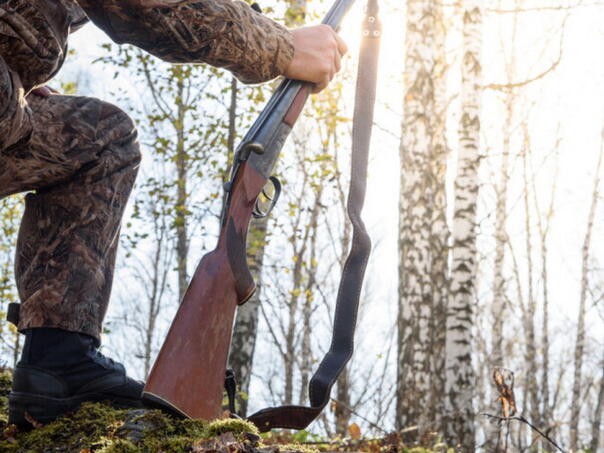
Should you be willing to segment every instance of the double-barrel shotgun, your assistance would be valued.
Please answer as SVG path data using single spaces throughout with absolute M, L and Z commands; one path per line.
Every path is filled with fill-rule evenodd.
M 281 151 L 311 92 L 312 85 L 306 82 L 286 79 L 279 86 L 236 150 L 229 181 L 225 185 L 225 196 L 216 248 L 202 258 L 191 281 L 148 378 L 143 395 L 146 403 L 184 417 L 208 420 L 221 417 L 226 368 L 236 308 L 250 299 L 256 287 L 247 263 L 246 239 L 251 217 L 268 215 L 278 198 L 281 186 L 272 174 Z M 370 246 L 360 216 L 365 187 L 363 171 L 366 171 L 366 150 L 364 163 L 362 158 L 355 180 L 363 180 L 350 191 L 349 212 L 355 233 L 349 261 L 361 261 L 346 265 L 338 299 L 353 299 L 344 315 L 336 314 L 333 347 L 322 364 L 311 385 L 311 408 L 294 406 L 267 409 L 249 418 L 263 431 L 276 427 L 303 428 L 313 420 L 328 401 L 330 388 L 352 353 L 352 339 L 360 289 Z M 365 84 L 363 102 L 357 101 L 356 110 L 362 109 L 360 123 L 353 126 L 361 138 L 358 148 L 368 148 L 373 112 L 378 47 L 380 34 L 376 0 L 369 0 L 365 23 L 364 46 L 361 51 L 361 63 L 371 67 L 359 80 L 357 86 Z M 336 29 L 355 0 L 337 0 L 322 22 Z M 269 183 L 275 187 L 267 208 L 257 201 Z M 350 212 L 351 198 L 356 207 L 354 214 Z

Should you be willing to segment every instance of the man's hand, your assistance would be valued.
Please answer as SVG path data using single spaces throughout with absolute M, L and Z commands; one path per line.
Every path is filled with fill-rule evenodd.
M 347 46 L 340 36 L 329 25 L 316 25 L 292 30 L 294 50 L 294 57 L 284 74 L 287 78 L 311 82 L 315 83 L 314 93 L 323 90 L 341 68 L 341 59 L 347 50 Z

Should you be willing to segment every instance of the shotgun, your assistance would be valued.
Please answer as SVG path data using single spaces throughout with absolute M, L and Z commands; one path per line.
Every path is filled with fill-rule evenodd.
M 281 184 L 271 175 L 281 151 L 311 92 L 312 84 L 286 79 L 279 86 L 236 150 L 229 181 L 225 185 L 226 194 L 221 216 L 219 237 L 215 249 L 203 257 L 195 272 L 148 378 L 143 394 L 143 400 L 149 405 L 183 417 L 210 420 L 221 416 L 226 367 L 236 307 L 248 301 L 255 291 L 255 284 L 248 268 L 246 253 L 246 236 L 251 218 L 268 215 L 278 199 Z M 322 22 L 336 29 L 355 0 L 337 0 Z M 258 200 L 263 192 L 269 199 L 268 207 L 264 207 Z M 268 183 L 274 185 L 274 194 L 270 197 L 265 190 Z

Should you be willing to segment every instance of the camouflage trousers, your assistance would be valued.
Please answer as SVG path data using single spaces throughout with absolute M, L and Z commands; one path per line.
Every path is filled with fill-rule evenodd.
M 22 42 L 0 15 L 0 199 L 12 194 L 27 192 L 24 215 L 19 233 L 16 255 L 15 272 L 21 304 L 19 330 L 37 327 L 55 327 L 86 334 L 99 338 L 111 288 L 121 219 L 139 167 L 140 155 L 134 125 L 127 115 L 116 107 L 93 98 L 55 95 L 44 97 L 27 93 L 33 86 L 46 81 L 60 64 L 48 64 L 61 59 L 62 45 L 56 45 L 56 53 L 30 52 L 25 66 L 22 53 L 33 49 Z

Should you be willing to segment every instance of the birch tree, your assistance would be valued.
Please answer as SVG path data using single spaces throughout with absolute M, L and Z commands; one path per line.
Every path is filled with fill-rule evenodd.
M 556 197 L 559 166 L 556 160 L 556 168 L 552 183 L 551 196 L 548 207 L 544 215 L 544 220 L 541 215 L 537 215 L 537 226 L 539 237 L 541 264 L 542 306 L 542 325 L 541 346 L 543 358 L 540 387 L 542 391 L 540 421 L 546 426 L 551 425 L 551 416 L 553 409 L 551 405 L 550 390 L 550 314 L 549 281 L 548 277 L 549 273 L 549 251 L 548 244 Z M 532 190 L 533 194 L 535 207 L 539 214 L 540 208 L 539 199 L 535 185 L 536 178 L 533 176 L 533 186 Z M 559 138 L 554 146 L 558 148 L 560 144 Z
M 590 251 L 596 212 L 599 199 L 599 189 L 601 178 L 602 161 L 604 153 L 604 127 L 602 133 L 602 143 L 595 169 L 595 173 L 589 213 L 588 214 L 586 232 L 584 238 L 582 250 L 581 275 L 581 283 L 579 303 L 579 309 L 575 344 L 574 359 L 574 369 L 570 421 L 569 425 L 570 437 L 570 450 L 576 450 L 578 446 L 579 436 L 579 426 L 582 404 L 583 368 L 583 364 L 585 352 L 586 334 L 586 318 L 589 278 Z
M 524 343 L 524 356 L 525 366 L 527 371 L 524 376 L 524 396 L 530 404 L 530 418 L 535 423 L 539 423 L 540 412 L 537 382 L 537 373 L 530 371 L 537 370 L 537 349 L 535 327 L 535 319 L 537 307 L 537 302 L 534 290 L 535 283 L 534 270 L 532 223 L 532 208 L 530 200 L 531 185 L 530 180 L 534 179 L 534 175 L 529 175 L 529 160 L 531 156 L 531 143 L 526 121 L 523 125 L 524 135 L 524 148 L 522 152 L 523 176 L 523 198 L 525 226 L 526 264 L 527 268 L 526 277 L 527 281 L 526 296 L 526 305 L 522 304 L 523 325 L 526 335 Z M 533 444 L 540 437 L 533 430 L 532 434 Z
M 477 258 L 476 239 L 476 214 L 479 182 L 478 175 L 480 140 L 481 58 L 482 30 L 482 2 L 478 0 L 466 0 L 463 4 L 463 42 L 460 137 L 457 176 L 455 182 L 455 200 L 452 232 L 453 239 L 450 295 L 447 320 L 446 377 L 446 403 L 445 434 L 449 445 L 460 445 L 462 451 L 473 452 L 475 448 L 474 411 L 472 401 L 475 389 L 475 373 L 472 365 L 474 316 L 473 309 L 475 299 Z
M 602 415 L 604 411 L 604 356 L 601 363 L 601 375 L 596 403 L 594 411 L 592 424 L 591 429 L 591 437 L 590 448 L 592 452 L 596 452 L 598 447 L 600 443 L 600 436 L 602 419 Z
M 135 348 L 136 354 L 143 362 L 143 377 L 148 375 L 157 348 L 159 315 L 167 304 L 166 298 L 171 292 L 169 278 L 174 266 L 175 249 L 171 245 L 170 235 L 172 231 L 169 212 L 171 208 L 168 197 L 157 197 L 157 181 L 163 180 L 165 175 L 156 172 L 166 171 L 164 166 L 159 165 L 154 169 L 156 173 L 143 183 L 136 198 L 132 215 L 127 225 L 137 224 L 144 233 L 138 233 L 139 228 L 133 228 L 133 233 L 125 235 L 124 246 L 128 259 L 137 263 L 129 266 L 129 271 L 136 286 L 132 284 L 122 302 L 125 307 L 120 321 L 135 331 L 138 338 Z M 145 253 L 139 252 L 139 247 L 145 249 Z
M 432 393 L 438 386 L 434 380 L 435 356 L 432 351 L 438 351 L 438 335 L 433 331 L 435 308 L 441 301 L 435 294 L 434 283 L 431 278 L 435 272 L 434 261 L 443 259 L 432 255 L 438 251 L 433 250 L 431 242 L 437 229 L 435 221 L 442 218 L 440 213 L 434 211 L 442 206 L 434 202 L 440 194 L 434 191 L 441 182 L 436 180 L 442 169 L 435 174 L 434 159 L 441 149 L 434 148 L 443 144 L 438 141 L 438 127 L 445 123 L 439 117 L 437 92 L 435 88 L 438 66 L 443 34 L 438 33 L 441 9 L 436 1 L 411 0 L 407 4 L 407 32 L 406 37 L 404 110 L 400 151 L 401 166 L 399 224 L 399 311 L 397 323 L 399 352 L 397 362 L 397 395 L 396 422 L 398 429 L 418 425 L 421 434 L 434 426 L 434 421 L 438 416 L 431 406 L 437 400 Z
M 444 411 L 444 397 L 446 381 L 445 362 L 447 310 L 449 294 L 449 245 L 450 235 L 447 219 L 447 207 L 448 203 L 446 185 L 447 161 L 449 153 L 449 148 L 446 135 L 447 108 L 448 104 L 446 76 L 448 68 L 446 49 L 447 24 L 445 14 L 438 3 L 438 8 L 435 12 L 434 30 L 435 40 L 433 45 L 435 58 L 433 72 L 435 114 L 432 120 L 432 142 L 428 164 L 428 170 L 432 203 L 429 209 L 431 217 L 430 258 L 430 273 L 432 309 L 430 333 L 431 337 L 431 382 L 429 409 L 432 413 L 433 426 L 442 429 L 442 415 Z

